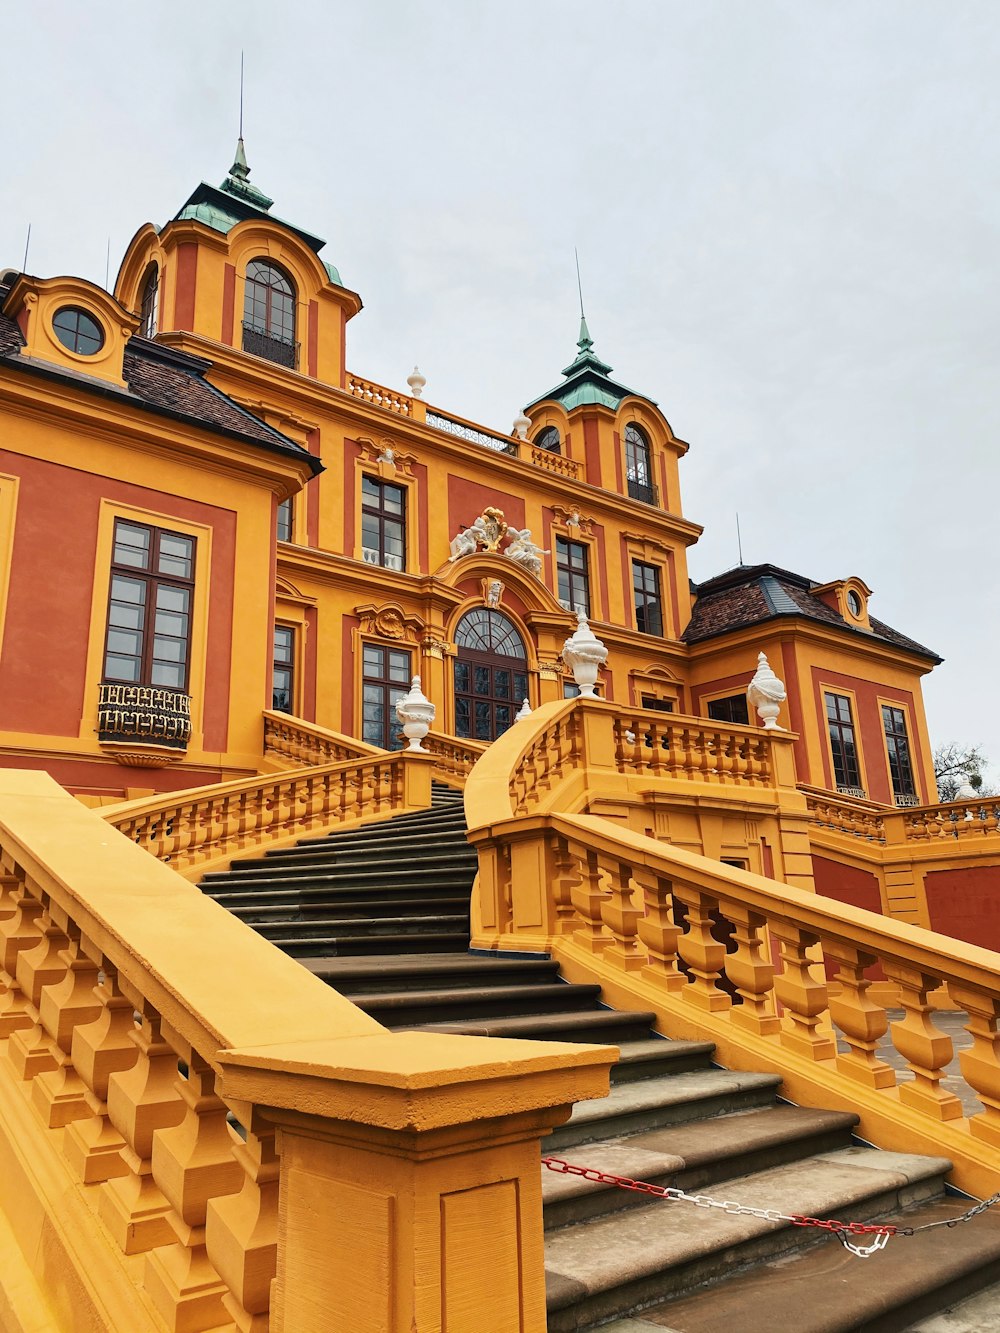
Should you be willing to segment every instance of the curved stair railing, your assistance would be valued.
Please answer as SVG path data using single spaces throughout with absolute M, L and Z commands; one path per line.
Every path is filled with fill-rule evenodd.
M 621 710 L 613 705 L 575 701 L 548 705 L 494 743 L 468 780 L 465 798 L 471 840 L 479 851 L 479 874 L 473 896 L 473 946 L 491 949 L 550 953 L 573 982 L 597 982 L 615 1007 L 654 1010 L 666 1036 L 714 1041 L 724 1065 L 780 1073 L 792 1100 L 858 1112 L 861 1136 L 880 1146 L 950 1156 L 957 1186 L 983 1196 L 1000 1188 L 1000 954 L 820 896 L 803 884 L 765 877 L 650 837 L 626 823 L 633 813 L 643 829 L 649 793 L 636 784 L 624 793 L 619 779 L 628 755 L 622 743 Z M 954 1054 L 951 1040 L 934 1025 L 930 994 L 945 985 L 955 1007 L 966 1011 L 972 1046 L 960 1055 L 961 1074 L 984 1108 L 969 1118 L 944 1079 Z M 676 720 L 670 736 L 681 736 L 672 787 L 694 792 L 717 742 L 690 721 Z M 776 765 L 777 747 L 764 754 L 749 744 L 750 773 L 710 767 L 711 781 L 729 785 L 732 799 L 760 778 L 757 763 Z M 893 1021 L 870 992 L 878 975 L 890 980 L 901 999 L 903 1018 Z M 890 1040 L 909 1072 L 901 1081 L 879 1054 L 881 1041 Z M 778 802 L 803 802 L 792 777 Z M 661 761 L 645 755 L 647 771 Z M 728 946 L 718 924 L 727 922 Z
M 576 1099 L 605 1095 L 613 1050 L 545 1042 L 505 1041 L 431 1033 L 390 1032 L 41 773 L 0 770 L 0 1174 L 0 1219 L 6 1239 L 0 1299 L 44 1290 L 32 1327 L 110 1333 L 233 1328 L 350 1329 L 354 1333 L 400 1333 L 470 1324 L 460 1312 L 479 1309 L 486 1251 L 495 1276 L 490 1295 L 495 1327 L 545 1333 L 539 1157 L 540 1137 L 567 1119 Z

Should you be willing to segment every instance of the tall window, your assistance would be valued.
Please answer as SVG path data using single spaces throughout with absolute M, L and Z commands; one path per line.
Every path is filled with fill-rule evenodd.
M 625 439 L 627 486 L 629 497 L 650 504 L 657 504 L 656 489 L 652 479 L 650 448 L 647 438 L 640 428 L 632 422 L 625 426 Z
M 714 720 L 745 725 L 749 725 L 749 716 L 748 701 L 745 694 L 738 694 L 722 698 L 710 700 L 707 705 L 708 717 Z
M 838 791 L 862 796 L 866 794 L 861 786 L 859 760 L 850 700 L 847 696 L 825 693 L 825 700 L 835 779 Z
M 258 258 L 248 264 L 246 277 L 243 324 L 243 350 L 294 369 L 297 361 L 297 344 L 295 340 L 295 292 L 289 279 L 278 268 Z
M 662 637 L 663 629 L 660 583 L 660 573 L 658 568 L 638 561 L 632 561 L 634 595 L 637 629 L 641 632 Z
M 159 290 L 159 272 L 157 264 L 151 263 L 148 268 L 141 295 L 140 320 L 139 335 L 145 338 L 153 338 L 157 332 L 158 324 Z
M 408 692 L 411 676 L 411 656 L 409 652 L 366 643 L 363 648 L 362 739 L 368 743 L 387 749 L 401 749 L 403 744 L 402 728 L 395 711 L 395 703 Z
M 513 724 L 516 713 L 528 695 L 527 656 L 525 644 L 515 625 L 500 612 L 483 607 L 471 610 L 461 620 L 455 631 L 457 653 L 454 666 L 455 735 L 490 741 L 502 734 Z
M 554 426 L 549 426 L 543 430 L 534 442 L 535 447 L 541 449 L 552 452 L 557 453 L 561 452 L 561 443 L 558 429 Z
M 291 541 L 293 534 L 293 507 L 291 499 L 286 499 L 279 504 L 277 510 L 276 534 L 279 541 Z
M 891 778 L 895 801 L 901 805 L 916 803 L 916 792 L 904 710 L 883 704 L 881 710 Z
M 191 640 L 191 618 L 194 583 L 195 538 L 118 518 L 115 523 L 104 675 L 105 680 L 163 687 L 183 691 L 187 688 Z
M 362 554 L 366 563 L 400 571 L 405 568 L 405 493 L 403 488 L 363 475 L 362 480 Z
M 582 611 L 589 616 L 590 605 L 588 556 L 587 545 L 556 537 L 556 558 L 558 585 L 558 598 L 565 608 L 572 611 Z
M 295 630 L 291 626 L 276 625 L 274 631 L 273 671 L 272 678 L 272 708 L 277 711 L 294 712 L 294 674 Z

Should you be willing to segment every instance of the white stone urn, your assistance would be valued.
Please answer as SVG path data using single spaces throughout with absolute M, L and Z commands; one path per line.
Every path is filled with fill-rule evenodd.
M 515 722 L 527 719 L 531 716 L 532 712 L 527 698 L 525 698 L 521 707 L 515 715 Z
M 424 377 L 416 365 L 413 370 L 407 378 L 407 383 L 410 388 L 413 397 L 418 398 L 422 396 L 423 389 L 426 384 L 426 377 Z
M 574 679 L 583 697 L 596 697 L 595 686 L 600 668 L 608 659 L 608 649 L 594 634 L 583 611 L 579 611 L 577 628 L 571 637 L 565 641 L 562 652 L 563 659 L 573 672 Z
M 527 439 L 527 433 L 531 425 L 531 421 L 527 414 L 522 410 L 513 422 L 513 432 L 519 440 L 524 441 Z
M 412 679 L 410 690 L 395 705 L 397 717 L 403 725 L 403 732 L 409 742 L 408 749 L 425 752 L 425 748 L 420 743 L 427 734 L 436 716 L 436 707 L 422 692 L 420 675 L 415 675 Z
M 781 729 L 776 721 L 781 705 L 787 697 L 783 682 L 777 677 L 771 668 L 765 655 L 762 651 L 758 656 L 758 664 L 757 669 L 747 689 L 748 702 L 757 712 L 765 729 Z

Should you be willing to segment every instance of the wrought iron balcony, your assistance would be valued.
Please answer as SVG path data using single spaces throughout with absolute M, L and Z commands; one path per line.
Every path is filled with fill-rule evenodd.
M 298 362 L 299 346 L 298 342 L 277 337 L 257 328 L 251 324 L 243 322 L 242 347 L 243 351 L 292 369 L 297 368 Z
M 860 787 L 851 786 L 838 784 L 837 789 L 838 793 L 842 795 L 859 799 L 866 800 L 867 796 L 866 790 Z
M 914 794 L 901 794 L 897 793 L 894 797 L 894 802 L 896 806 L 901 808 L 918 806 L 920 803 L 919 797 Z
M 133 767 L 159 767 L 183 759 L 191 735 L 190 696 L 184 692 L 164 688 L 129 684 L 103 683 L 99 686 L 98 719 L 98 737 L 101 748 L 114 755 L 122 764 Z
M 629 497 L 650 505 L 658 505 L 658 493 L 655 485 L 629 477 L 627 483 Z

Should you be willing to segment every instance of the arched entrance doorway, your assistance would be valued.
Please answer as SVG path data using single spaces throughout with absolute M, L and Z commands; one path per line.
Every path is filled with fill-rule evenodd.
M 499 611 L 478 607 L 463 616 L 455 632 L 457 655 L 454 665 L 455 731 L 457 737 L 491 741 L 508 729 L 528 692 L 526 647 L 514 624 Z

